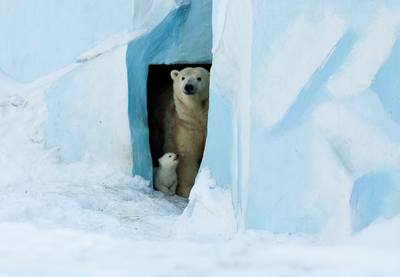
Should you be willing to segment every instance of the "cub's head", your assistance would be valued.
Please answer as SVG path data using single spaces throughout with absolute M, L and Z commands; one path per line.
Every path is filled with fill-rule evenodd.
M 209 92 L 209 85 L 210 73 L 205 69 L 201 67 L 192 68 L 188 67 L 180 71 L 176 70 L 171 70 L 171 77 L 173 81 L 174 93 L 175 97 L 177 97 L 186 104 L 192 104 L 201 103 L 205 100 L 208 100 Z
M 179 155 L 174 153 L 165 153 L 162 157 L 158 159 L 160 167 L 163 168 L 176 168 L 179 162 Z

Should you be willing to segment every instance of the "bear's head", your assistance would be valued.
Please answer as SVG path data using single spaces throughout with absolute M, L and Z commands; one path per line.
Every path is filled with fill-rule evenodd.
M 171 77 L 173 81 L 174 96 L 176 97 L 187 105 L 192 106 L 196 105 L 201 104 L 206 100 L 208 100 L 209 94 L 209 85 L 210 73 L 205 69 L 201 67 L 192 68 L 188 67 L 180 71 L 176 70 L 171 70 Z
M 176 168 L 179 162 L 179 155 L 174 153 L 165 153 L 162 157 L 158 159 L 160 167 L 163 168 Z

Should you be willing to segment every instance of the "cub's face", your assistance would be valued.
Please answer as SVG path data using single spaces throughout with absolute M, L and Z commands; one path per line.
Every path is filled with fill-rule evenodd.
M 166 153 L 157 161 L 159 161 L 160 167 L 167 168 L 174 168 L 178 165 L 179 161 L 179 155 L 174 153 Z
M 180 71 L 176 70 L 171 70 L 171 77 L 173 81 L 174 91 L 175 96 L 177 97 L 185 103 L 188 104 L 200 103 L 208 99 L 209 91 L 209 83 L 210 73 L 205 69 L 201 67 L 192 68 L 188 67 Z

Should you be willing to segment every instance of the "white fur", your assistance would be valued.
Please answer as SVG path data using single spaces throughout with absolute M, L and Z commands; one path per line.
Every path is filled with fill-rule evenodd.
M 164 193 L 171 196 L 175 194 L 178 182 L 176 171 L 177 166 L 179 162 L 178 155 L 174 153 L 165 153 L 159 160 L 159 167 L 154 168 L 154 184 L 155 188 Z
M 209 80 L 210 74 L 206 69 L 199 67 L 194 68 L 188 67 L 180 71 L 176 70 L 171 70 L 171 77 L 173 80 L 173 101 L 169 106 L 166 111 L 164 119 L 164 128 L 165 132 L 163 152 L 171 152 L 179 154 L 180 160 L 177 170 L 178 180 L 177 194 L 187 198 L 194 184 L 195 180 L 203 154 L 207 132 L 208 107 L 209 89 Z M 187 87 L 192 86 L 188 92 Z

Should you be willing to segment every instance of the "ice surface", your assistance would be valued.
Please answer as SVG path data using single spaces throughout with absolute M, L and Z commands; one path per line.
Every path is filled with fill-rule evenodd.
M 288 1 L 260 1 L 248 3 L 237 1 L 220 1 L 213 3 L 213 66 L 211 80 L 211 100 L 216 98 L 216 103 L 211 103 L 210 116 L 223 110 L 231 119 L 232 125 L 225 128 L 215 128 L 210 118 L 209 138 L 225 138 L 227 132 L 233 134 L 230 140 L 207 142 L 204 167 L 210 164 L 211 173 L 219 185 L 230 184 L 234 203 L 239 224 L 247 228 L 266 229 L 277 233 L 326 233 L 341 236 L 363 228 L 390 210 L 392 215 L 398 214 L 397 205 L 380 193 L 370 195 L 371 187 L 387 186 L 384 181 L 391 173 L 375 184 L 363 185 L 362 178 L 371 174 L 398 171 L 400 165 L 397 93 L 400 88 L 397 76 L 400 5 L 393 1 L 368 2 L 338 1 L 295 3 Z M 213 164 L 213 149 L 226 149 L 226 144 L 232 150 L 222 156 L 231 159 L 222 166 Z M 220 172 L 223 166 L 228 167 L 231 173 L 228 178 Z M 393 188 L 386 193 L 399 201 L 397 194 Z M 349 199 L 360 199 L 361 203 L 355 208 Z M 369 196 L 375 205 L 362 205 Z M 397 186 L 396 178 L 390 180 Z M 218 118 L 215 122 L 225 122 Z
M 112 52 L 105 54 L 89 63 L 85 64 L 64 76 L 56 82 L 47 90 L 46 97 L 48 120 L 45 125 L 46 148 L 57 147 L 63 162 L 80 161 L 84 155 L 90 155 L 94 160 L 105 161 L 128 172 L 131 170 L 131 155 L 127 100 L 127 88 L 125 58 L 126 48 L 122 47 Z
M 12 77 L 20 81 L 32 81 L 59 68 L 68 64 L 81 53 L 107 37 L 131 27 L 133 9 L 132 0 L 117 0 L 112 3 L 106 0 L 97 1 L 89 0 L 74 2 L 66 0 L 55 2 L 48 0 L 40 0 L 39 2 L 23 1 L 0 1 L 0 40 L 3 41 L 0 53 L 0 67 Z
M 397 1 L 275 1 L 172 1 L 61 1 L 56 3 L 43 0 L 31 4 L 26 1 L 0 1 L 0 92 L 0 275 L 9 276 L 158 276 L 162 275 L 241 276 L 398 276 L 400 253 L 400 174 L 400 138 L 398 96 L 400 5 Z M 149 187 L 151 164 L 147 141 L 146 86 L 147 65 L 151 63 L 209 62 L 212 58 L 208 139 L 201 171 L 188 202 L 178 197 L 167 197 Z M 251 232 L 244 229 L 263 229 L 268 232 Z
M 361 230 L 367 226 L 377 218 L 380 217 L 390 218 L 400 213 L 400 204 L 398 200 L 400 196 L 399 172 L 374 172 L 358 178 L 355 182 L 351 200 L 353 222 L 353 229 L 357 231 Z
M 1 248 L 0 275 L 70 276 L 72 267 L 77 275 L 130 276 L 135 273 L 152 276 L 166 275 L 185 276 L 192 274 L 215 276 L 251 274 L 257 276 L 273 275 L 308 276 L 397 276 L 399 255 L 400 172 L 399 53 L 400 4 L 396 1 L 311 1 L 304 3 L 289 1 L 134 1 L 81 1 L 77 4 L 64 1 L 56 4 L 44 0 L 34 4 L 17 1 L 0 1 L 0 53 L 0 242 Z M 179 197 L 166 197 L 150 188 L 151 162 L 149 153 L 146 106 L 146 77 L 148 64 L 210 62 L 212 58 L 208 139 L 201 170 L 188 203 Z M 262 229 L 268 232 L 249 232 L 244 229 Z

